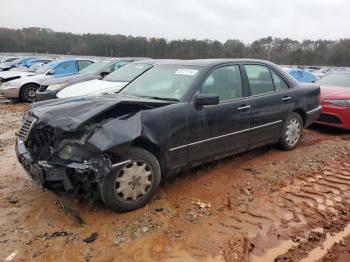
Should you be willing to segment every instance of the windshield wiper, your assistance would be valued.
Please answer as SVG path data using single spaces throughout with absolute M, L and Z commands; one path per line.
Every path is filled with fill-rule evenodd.
M 141 97 L 152 99 L 159 100 L 170 101 L 179 102 L 179 99 L 173 98 L 162 97 L 154 96 L 143 96 Z

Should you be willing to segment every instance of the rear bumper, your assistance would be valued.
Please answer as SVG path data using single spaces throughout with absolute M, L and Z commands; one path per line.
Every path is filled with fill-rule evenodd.
M 318 119 L 321 114 L 322 108 L 322 106 L 320 106 L 316 108 L 307 112 L 306 114 L 305 127 L 309 126 L 310 125 Z

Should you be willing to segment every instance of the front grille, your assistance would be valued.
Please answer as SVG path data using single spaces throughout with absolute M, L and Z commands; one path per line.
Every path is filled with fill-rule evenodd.
M 334 124 L 341 124 L 341 120 L 336 116 L 328 114 L 321 114 L 317 121 L 320 122 Z
M 31 130 L 36 121 L 36 118 L 33 117 L 28 115 L 29 114 L 25 114 L 22 120 L 22 122 L 18 135 L 19 139 L 25 142 L 27 141 Z

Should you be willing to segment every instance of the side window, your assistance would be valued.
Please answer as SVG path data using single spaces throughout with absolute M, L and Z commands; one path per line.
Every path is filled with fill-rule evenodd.
M 280 76 L 275 73 L 276 72 L 271 71 L 272 75 L 275 88 L 275 91 L 280 91 L 289 89 L 288 85 L 286 83 Z
M 93 63 L 92 61 L 84 60 L 78 60 L 78 69 L 79 71 L 92 64 Z
M 76 66 L 76 62 L 74 61 L 66 61 L 68 62 L 64 62 L 58 65 L 54 68 L 55 72 L 55 75 L 59 75 L 66 74 L 75 73 L 77 70 Z
M 245 68 L 248 78 L 252 95 L 257 95 L 272 92 L 274 92 L 274 87 L 270 72 L 270 71 L 267 67 L 259 65 L 245 65 Z
M 221 67 L 213 71 L 208 77 L 204 83 L 201 88 L 201 94 L 215 94 L 219 95 L 219 101 L 225 101 L 243 97 L 242 96 L 242 84 L 240 71 L 238 64 L 233 66 L 229 66 Z
M 129 63 L 129 61 L 119 61 L 121 62 L 117 62 L 114 64 L 105 69 L 104 71 L 110 73 L 114 72 L 114 71 L 119 69 Z
M 128 61 L 119 61 L 121 62 L 117 62 L 114 67 L 114 70 L 117 70 L 129 63 Z

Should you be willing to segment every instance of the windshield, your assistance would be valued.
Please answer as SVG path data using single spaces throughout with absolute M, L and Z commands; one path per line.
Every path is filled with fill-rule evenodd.
M 9 63 L 11 65 L 16 65 L 22 62 L 23 60 L 23 58 L 18 58 L 14 60 Z
M 11 58 L 6 58 L 1 61 L 4 62 L 8 62 L 6 63 L 11 62 L 15 60 L 19 58 L 13 57 Z
M 319 85 L 332 86 L 350 87 L 350 72 L 345 72 L 347 73 L 332 73 L 328 75 L 325 76 L 317 82 Z
M 40 63 L 36 63 L 32 65 L 28 68 L 28 71 L 34 72 L 38 70 L 38 69 L 44 65 L 46 64 Z
M 196 77 L 199 75 L 200 67 L 187 66 L 175 65 L 163 65 L 161 66 L 157 66 L 152 68 L 133 81 L 121 91 L 121 94 L 138 96 L 141 97 L 148 97 L 157 99 L 172 100 L 180 100 L 183 96 L 188 90 Z
M 142 64 L 138 63 L 132 64 L 134 63 L 130 63 L 115 71 L 103 79 L 106 81 L 117 82 L 129 82 L 153 66 L 149 64 Z
M 36 72 L 40 74 L 44 74 L 45 73 L 53 67 L 56 63 L 57 62 L 51 62 L 39 68 Z
M 92 74 L 99 73 L 101 71 L 108 65 L 109 61 L 103 61 L 99 62 L 96 62 L 86 67 L 79 72 L 81 74 Z

